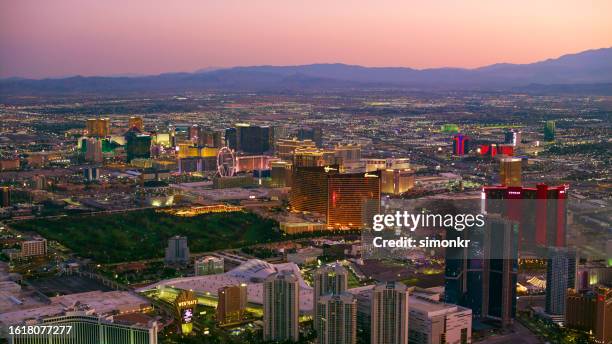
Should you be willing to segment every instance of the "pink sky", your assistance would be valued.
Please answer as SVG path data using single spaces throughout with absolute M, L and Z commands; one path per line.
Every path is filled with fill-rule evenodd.
M 449 66 L 460 67 L 474 67 L 500 62 L 527 63 L 589 49 L 612 46 L 612 1 L 516 0 L 444 1 L 368 0 L 104 0 L 0 0 L 0 77 L 15 76 L 40 78 L 73 75 L 110 75 L 131 73 L 148 74 L 177 71 L 190 71 L 211 66 L 219 67 L 269 64 L 282 65 L 337 62 L 370 66 L 403 66 L 421 68 Z

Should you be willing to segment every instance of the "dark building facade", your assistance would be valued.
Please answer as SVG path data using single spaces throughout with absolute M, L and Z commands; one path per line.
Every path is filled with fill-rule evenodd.
M 298 131 L 298 139 L 302 141 L 305 140 L 311 140 L 315 143 L 316 147 L 320 148 L 323 147 L 323 132 L 321 128 L 316 127 L 314 128 L 300 128 Z
M 127 161 L 129 162 L 137 158 L 151 158 L 151 146 L 152 140 L 151 136 L 146 134 L 142 134 L 135 130 L 131 130 L 125 135 L 126 145 L 126 149 Z
M 498 322 L 502 326 L 506 326 L 512 323 L 516 313 L 516 291 L 518 260 L 518 223 L 496 215 L 487 217 L 485 228 L 473 228 L 468 231 L 458 232 L 453 229 L 447 230 L 447 238 L 463 237 L 471 240 L 471 246 L 467 248 L 446 248 L 445 285 L 445 302 L 459 305 L 472 309 L 473 318 L 488 319 Z

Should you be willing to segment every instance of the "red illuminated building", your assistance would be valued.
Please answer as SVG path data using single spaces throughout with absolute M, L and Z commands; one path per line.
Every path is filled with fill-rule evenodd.
M 566 245 L 567 209 L 567 195 L 568 185 L 550 186 L 543 184 L 537 184 L 535 188 L 531 187 L 492 186 L 483 188 L 483 197 L 486 201 L 486 210 L 490 213 L 500 213 L 510 219 L 520 222 L 519 235 L 521 246 L 526 247 L 538 246 L 543 247 L 562 247 Z
M 453 136 L 453 155 L 460 156 L 464 155 L 468 150 L 468 146 L 469 138 L 466 136 L 462 134 L 458 134 Z

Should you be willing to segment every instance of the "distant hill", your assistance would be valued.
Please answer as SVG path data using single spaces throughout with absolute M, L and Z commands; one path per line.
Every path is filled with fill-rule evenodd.
M 527 64 L 512 64 L 502 63 L 474 69 L 450 68 L 425 69 L 421 70 L 399 67 L 368 67 L 340 64 L 317 64 L 294 66 L 257 66 L 220 69 L 203 69 L 193 73 L 171 73 L 148 76 L 85 77 L 79 76 L 57 79 L 38 80 L 15 78 L 0 80 L 0 96 L 19 95 L 149 92 L 177 92 L 214 90 L 237 91 L 298 91 L 382 88 L 399 88 L 429 90 L 534 90 L 553 93 L 557 91 L 570 92 L 574 90 L 608 94 L 612 80 L 612 47 L 565 55 L 558 58 Z

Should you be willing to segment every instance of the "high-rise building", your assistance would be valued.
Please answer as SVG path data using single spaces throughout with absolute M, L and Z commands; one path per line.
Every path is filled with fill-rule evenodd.
M 409 342 L 412 344 L 435 344 L 439 343 L 458 344 L 466 344 L 471 343 L 472 313 L 470 309 L 429 299 L 421 296 L 409 296 Z
M 504 186 L 518 187 L 522 186 L 522 159 L 518 158 L 505 157 L 500 159 L 500 184 Z
M 11 191 L 9 187 L 7 186 L 4 186 L 0 187 L 0 207 L 9 207 L 11 204 Z
M 312 167 L 330 165 L 337 165 L 342 160 L 336 157 L 334 151 L 311 148 L 295 148 L 293 156 L 293 167 Z
M 199 146 L 203 146 L 202 140 L 203 138 L 203 131 L 202 129 L 199 125 L 195 124 L 188 128 L 188 138 L 194 145 Z
M 445 302 L 460 305 L 471 309 L 474 318 L 486 318 L 499 322 L 501 326 L 506 326 L 512 323 L 516 313 L 516 291 L 518 260 L 518 224 L 514 221 L 509 220 L 497 215 L 490 215 L 485 219 L 486 226 L 478 229 L 474 228 L 469 231 L 458 232 L 453 229 L 447 230 L 447 239 L 458 237 L 467 237 L 475 244 L 467 248 L 447 248 L 445 266 Z
M 546 280 L 546 289 L 545 310 L 547 315 L 550 316 L 552 321 L 562 323 L 564 322 L 565 317 L 568 289 L 575 287 L 576 264 L 576 251 L 565 247 L 554 247 L 549 249 L 547 261 Z
M 195 260 L 194 264 L 195 274 L 197 276 L 216 274 L 224 273 L 224 259 L 219 257 L 211 256 L 207 256 Z
M 237 148 L 237 129 L 233 127 L 234 128 L 227 128 L 225 131 L 225 145 L 231 149 L 234 150 L 238 149 Z
M 380 213 L 380 192 L 381 182 L 380 173 L 361 173 L 339 174 L 328 175 L 327 182 L 328 182 L 327 213 L 326 220 L 328 227 L 343 229 L 356 229 L 368 227 L 374 215 Z
M 102 142 L 100 139 L 94 138 L 86 138 L 82 141 L 82 145 L 84 145 L 85 155 L 85 159 L 86 161 L 99 163 L 103 161 L 103 157 Z
M 328 227 L 343 229 L 361 228 L 366 227 L 373 215 L 380 211 L 380 173 L 362 173 L 340 174 L 338 165 L 320 167 L 294 167 L 292 186 L 290 193 L 290 205 L 294 211 L 309 212 L 325 215 Z
M 348 288 L 348 271 L 341 265 L 337 263 L 336 264 L 328 265 L 322 267 L 316 270 L 313 277 L 314 285 L 314 310 L 313 314 L 319 314 L 318 308 L 319 304 L 318 302 L 319 298 L 325 295 L 336 295 L 346 291 Z M 318 332 L 320 318 L 316 316 L 314 318 L 314 327 Z
M 409 335 L 409 290 L 403 283 L 397 282 L 384 282 L 376 285 L 373 290 L 371 305 L 371 343 L 392 344 L 407 344 Z
M 344 292 L 340 294 L 326 295 L 316 299 L 316 308 L 315 319 L 319 319 L 316 323 L 317 341 L 320 344 L 356 344 L 356 335 L 357 301 L 352 294 Z
M 414 187 L 415 179 L 415 175 L 413 170 L 407 169 L 382 169 L 381 172 L 381 192 L 387 194 L 395 195 L 399 195 L 410 190 Z
M 152 139 L 150 135 L 140 133 L 135 130 L 131 130 L 126 133 L 125 137 L 126 143 L 126 149 L 127 161 L 130 162 L 134 159 L 142 158 L 147 159 L 151 157 L 151 145 Z
M 189 263 L 189 250 L 186 237 L 176 235 L 168 239 L 168 245 L 165 252 L 165 262 L 170 264 L 183 263 Z
M 283 161 L 278 161 L 274 162 L 271 162 L 271 187 L 287 187 L 291 186 L 292 182 L 292 163 Z
M 534 187 L 488 186 L 483 188 L 483 196 L 486 200 L 486 212 L 491 213 L 497 213 L 520 223 L 519 234 L 520 244 L 519 249 L 531 249 L 537 247 L 557 246 L 562 247 L 566 245 L 567 211 L 567 195 L 568 185 L 550 186 L 543 184 L 538 184 Z
M 136 128 L 139 132 L 143 132 L 144 130 L 144 125 L 143 118 L 138 116 L 133 116 L 129 118 L 128 125 L 128 130 L 134 128 Z
M 218 302 L 216 310 L 216 321 L 222 325 L 237 323 L 241 322 L 244 318 L 246 310 L 247 298 L 247 285 L 243 283 L 244 284 L 223 287 L 218 290 Z
M 315 144 L 312 140 L 282 139 L 278 139 L 275 144 L 275 152 L 278 157 L 285 161 L 292 161 L 294 153 L 297 149 L 315 149 Z
M 509 129 L 511 130 L 507 130 L 504 134 L 504 143 L 514 145 L 512 146 L 516 147 L 520 146 L 522 138 L 521 139 L 522 133 L 521 132 L 515 129 Z
M 307 167 L 298 167 L 294 166 L 292 186 L 289 196 L 290 207 L 295 211 L 304 212 L 311 212 L 323 215 L 327 214 L 328 198 L 328 175 L 339 173 L 339 166 L 335 165 L 322 167 L 323 166 Z
M 482 316 L 499 321 L 503 327 L 512 324 L 516 314 L 516 293 L 518 262 L 518 223 L 498 216 L 488 216 L 484 232 L 484 254 L 482 282 L 483 280 Z
M 300 128 L 298 131 L 298 140 L 309 140 L 313 141 L 316 145 L 316 147 L 321 148 L 323 147 L 323 133 L 321 128 L 316 127 L 314 128 Z
M 466 136 L 462 134 L 457 134 L 452 137 L 453 141 L 453 155 L 457 156 L 461 156 L 465 154 L 469 151 L 469 138 Z
M 338 145 L 334 147 L 335 156 L 338 158 L 342 165 L 347 164 L 355 163 L 361 161 L 361 145 L 357 144 L 344 144 L 342 145 Z
M 265 341 L 297 341 L 299 338 L 298 317 L 299 319 L 299 280 L 290 270 L 283 270 L 267 277 L 264 282 L 263 289 L 263 302 L 264 326 L 263 337 Z
M 252 154 L 259 155 L 272 149 L 273 139 L 274 139 L 273 128 L 268 126 L 258 126 L 245 123 L 239 123 L 235 125 L 234 130 L 226 130 L 226 140 L 229 144 L 229 147 L 247 154 Z M 235 134 L 235 148 L 232 146 L 234 138 L 234 132 Z
M 595 343 L 602 344 L 612 343 L 612 288 L 601 285 L 599 285 L 590 290 L 578 293 L 570 289 L 567 298 L 565 322 L 565 326 L 591 333 L 595 339 Z
M 96 137 L 105 137 L 110 135 L 110 118 L 93 118 L 91 119 L 87 119 L 86 126 L 87 136 Z
M 553 141 L 555 140 L 556 132 L 556 125 L 555 121 L 551 120 L 545 122 L 544 129 L 544 140 L 547 141 Z

